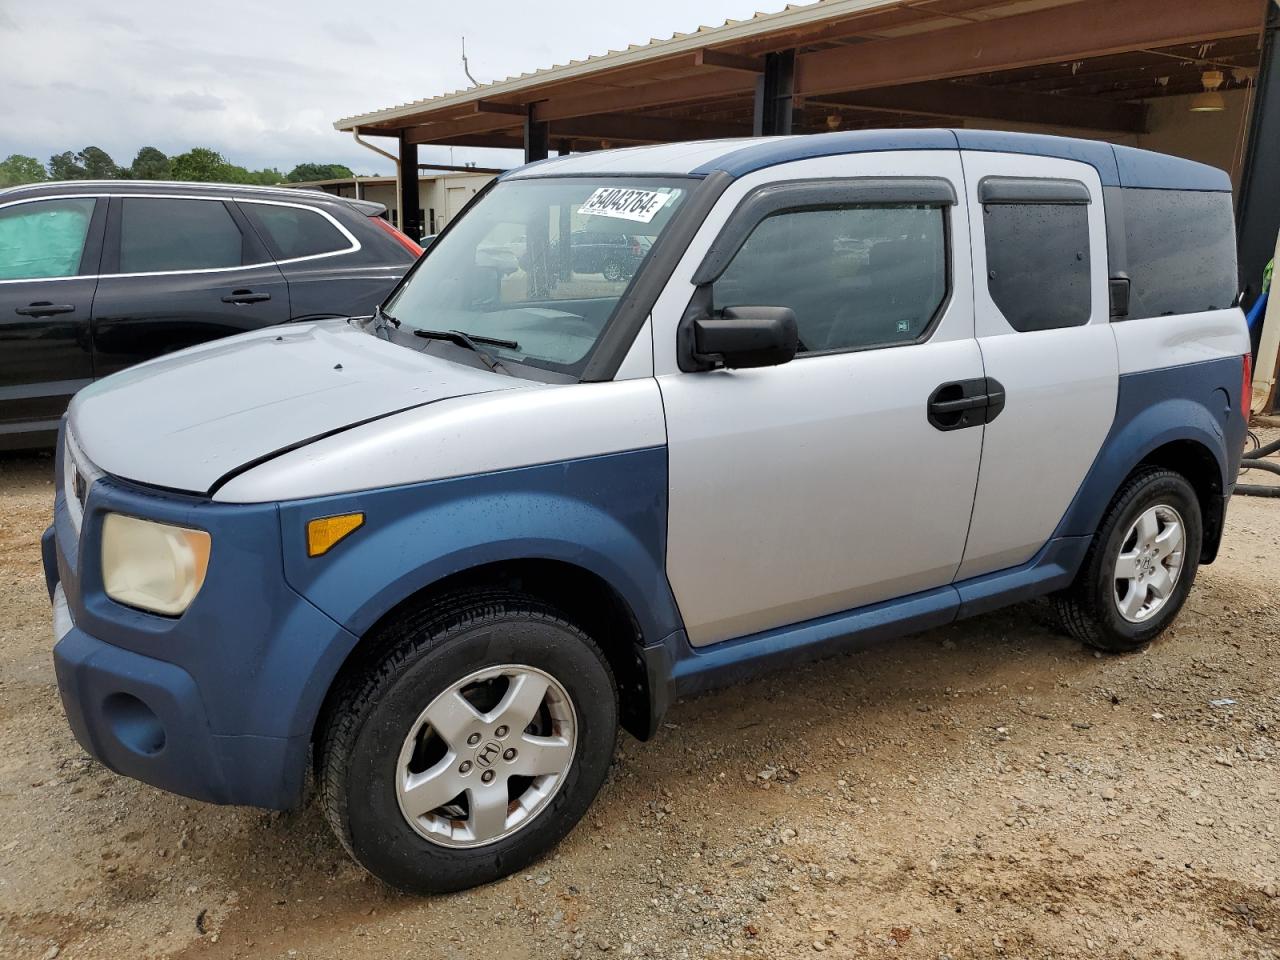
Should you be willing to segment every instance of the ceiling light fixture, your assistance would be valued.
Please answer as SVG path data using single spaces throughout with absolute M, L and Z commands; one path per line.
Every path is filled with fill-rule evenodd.
M 1225 99 L 1219 90 L 1225 79 L 1224 73 L 1220 70 L 1210 69 L 1203 72 L 1201 78 L 1203 92 L 1194 96 L 1191 101 L 1189 108 L 1191 112 L 1222 112 L 1225 108 Z

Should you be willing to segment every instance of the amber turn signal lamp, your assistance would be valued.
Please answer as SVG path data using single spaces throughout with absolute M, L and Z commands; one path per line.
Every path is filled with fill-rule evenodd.
M 314 519 L 307 523 L 307 551 L 309 557 L 317 557 L 326 553 L 338 543 L 364 524 L 365 517 L 363 513 L 353 513 Z

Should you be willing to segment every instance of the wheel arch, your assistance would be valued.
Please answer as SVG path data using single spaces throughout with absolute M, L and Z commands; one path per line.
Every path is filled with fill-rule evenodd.
M 1059 527 L 1056 536 L 1092 536 L 1117 492 L 1134 472 L 1146 466 L 1162 466 L 1183 475 L 1197 492 L 1205 528 L 1200 562 L 1212 563 L 1220 542 L 1224 516 L 1224 494 L 1228 484 L 1228 458 L 1224 433 L 1207 406 L 1186 398 L 1168 398 L 1142 408 L 1131 417 L 1117 421 Z
M 313 742 L 322 728 L 329 710 L 347 678 L 362 671 L 386 652 L 378 641 L 388 625 L 444 598 L 493 590 L 504 590 L 528 595 L 553 606 L 595 640 L 607 658 L 617 686 L 621 726 L 643 740 L 651 734 L 652 721 L 649 682 L 641 649 L 644 631 L 632 605 L 603 575 L 582 565 L 559 558 L 543 556 L 514 556 L 458 569 L 421 586 L 399 600 L 370 625 L 327 682 L 327 691 L 313 725 Z

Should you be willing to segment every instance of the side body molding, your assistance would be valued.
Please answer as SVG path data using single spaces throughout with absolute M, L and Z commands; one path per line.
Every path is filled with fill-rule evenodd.
M 1241 363 L 1238 357 L 1228 357 L 1140 372 L 1125 373 L 1120 376 L 1116 416 L 1111 429 L 1088 474 L 1054 534 L 1055 537 L 1092 536 L 1105 509 L 1126 475 L 1152 452 L 1169 443 L 1188 440 L 1206 447 L 1218 465 L 1221 494 L 1229 495 L 1236 478 L 1247 424 L 1239 414 Z M 1221 533 L 1220 515 L 1205 517 L 1206 538 Z M 1216 540 L 1205 545 L 1209 556 L 1216 552 Z

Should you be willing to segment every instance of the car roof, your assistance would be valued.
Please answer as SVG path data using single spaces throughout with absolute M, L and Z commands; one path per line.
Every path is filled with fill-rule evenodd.
M 973 150 L 1044 156 L 1082 161 L 1095 167 L 1104 186 L 1213 191 L 1231 191 L 1229 174 L 1214 167 L 1173 156 L 1094 140 L 1038 134 L 966 129 L 871 129 L 818 134 L 702 141 L 636 147 L 551 158 L 520 167 L 504 175 L 503 179 L 577 175 L 592 176 L 658 175 L 703 177 L 721 171 L 736 177 L 782 163 L 818 157 L 870 152 L 909 150 Z
M 88 192 L 98 194 L 169 194 L 177 192 L 186 195 L 228 197 L 236 196 L 297 202 L 327 202 L 345 205 L 365 212 L 364 207 L 381 208 L 381 204 L 347 198 L 321 191 L 269 186 L 176 181 L 118 180 L 71 180 L 37 182 L 0 190 L 0 199 L 6 200 L 21 196 L 61 195 L 70 192 Z

